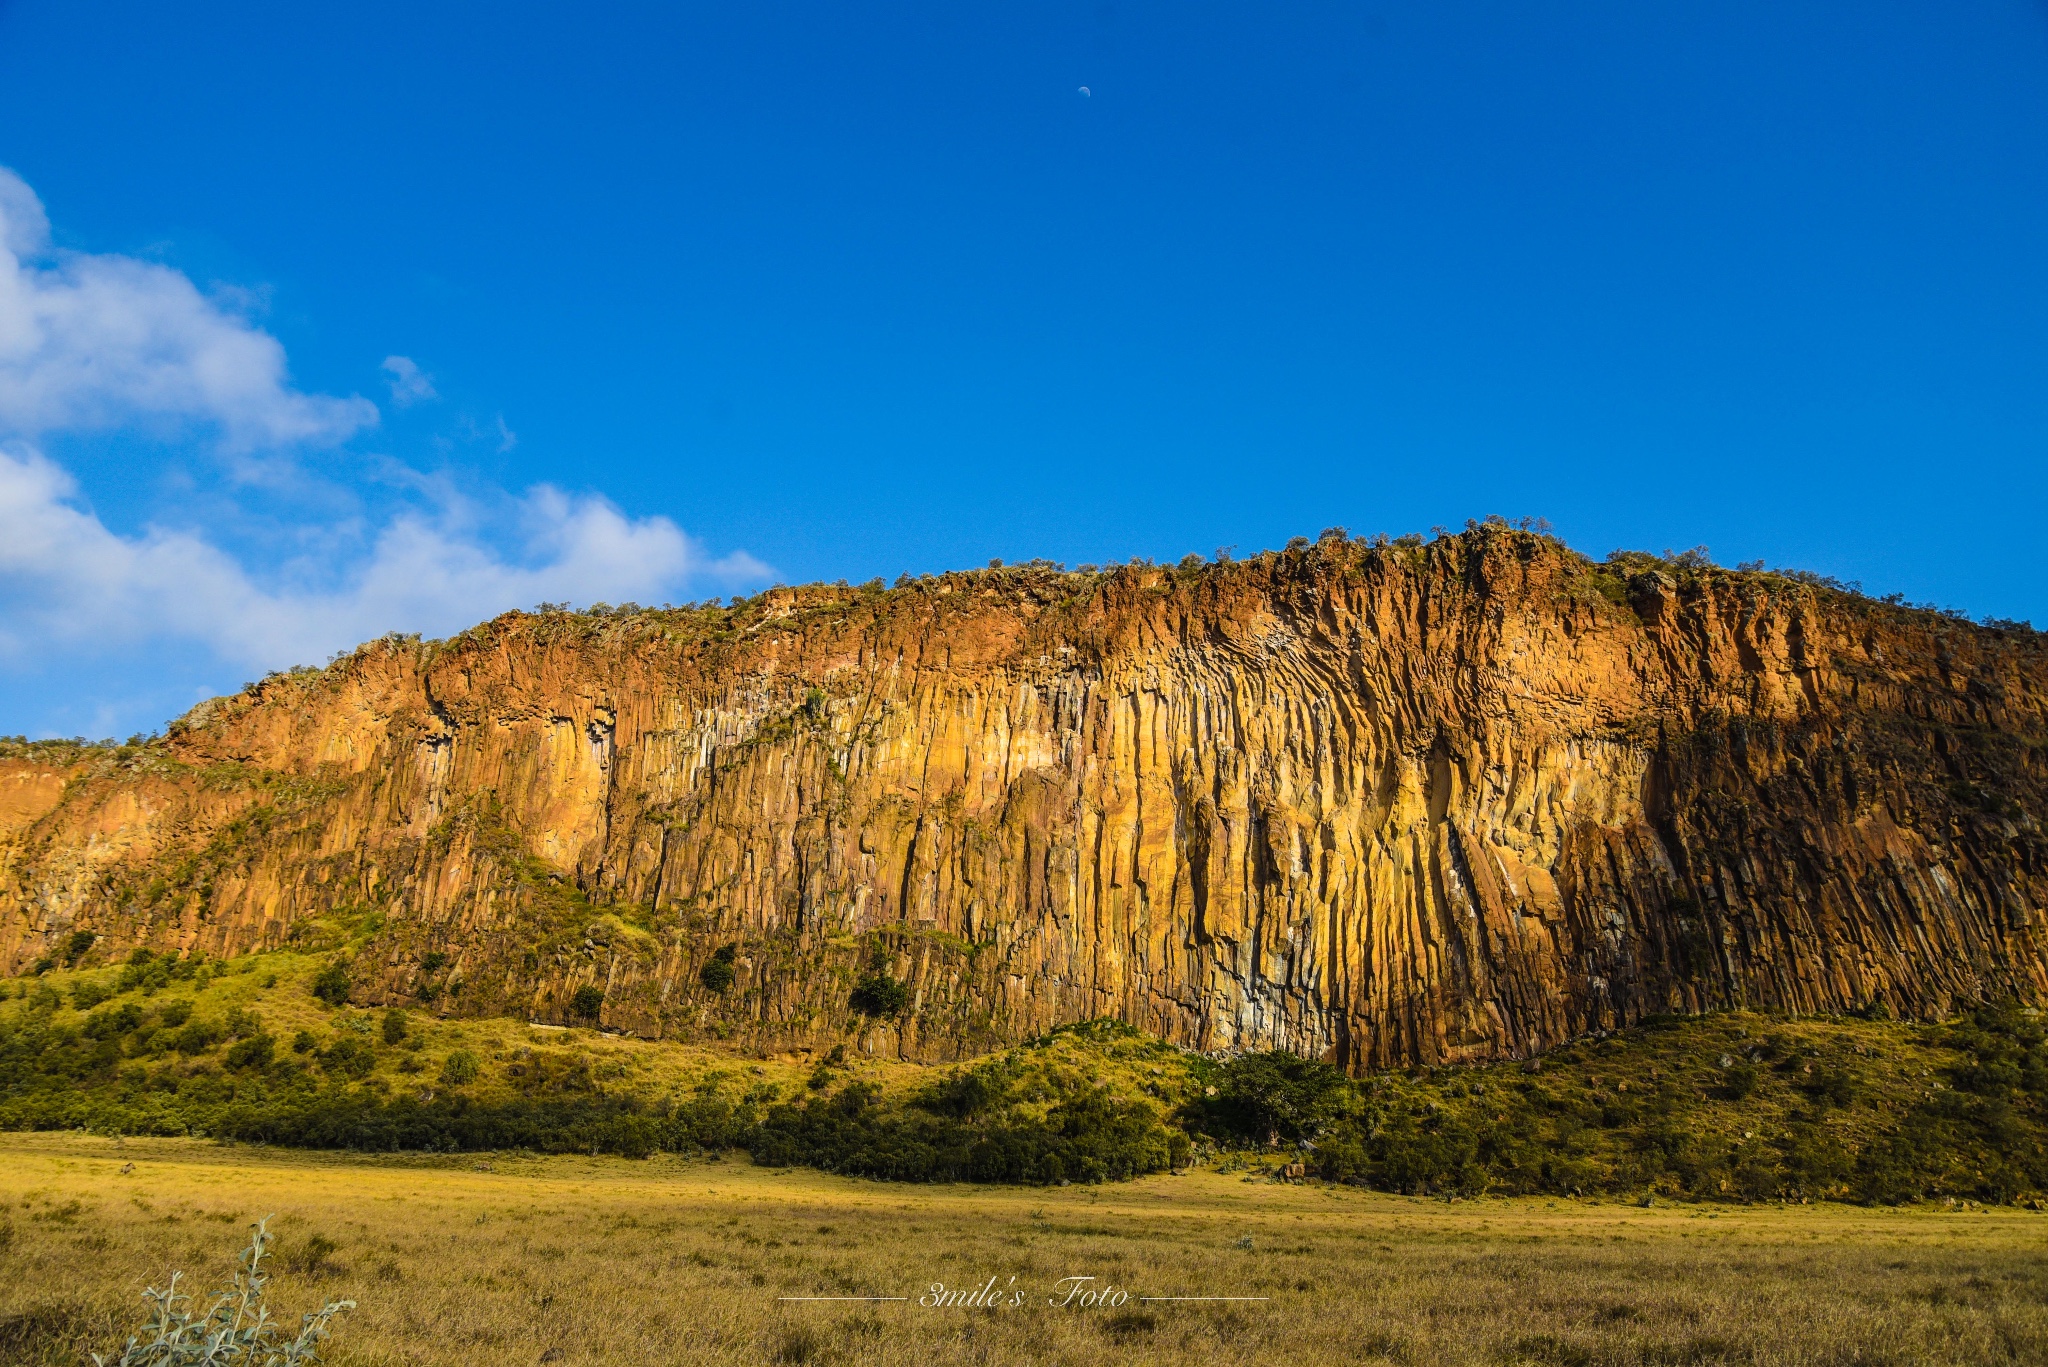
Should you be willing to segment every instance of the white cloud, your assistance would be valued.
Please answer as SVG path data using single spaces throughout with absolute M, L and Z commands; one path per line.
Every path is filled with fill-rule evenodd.
M 0 449 L 0 603 L 0 658 L 24 658 L 52 648 L 120 652 L 153 641 L 195 642 L 236 665 L 262 670 L 315 661 L 393 629 L 443 636 L 508 609 L 548 601 L 660 601 L 693 581 L 708 579 L 726 586 L 766 579 L 772 571 L 743 552 L 713 560 L 666 517 L 630 519 L 601 497 L 573 497 L 543 484 L 515 504 L 521 557 L 504 557 L 478 535 L 466 507 L 446 507 L 438 517 L 408 512 L 385 524 L 356 566 L 336 584 L 264 586 L 228 553 L 191 532 L 153 528 L 139 536 L 119 536 L 79 503 L 77 486 L 66 471 L 33 449 Z
M 130 257 L 53 251 L 46 216 L 34 192 L 14 173 L 0 166 L 0 431 L 23 437 L 58 430 L 109 428 L 137 422 L 195 423 L 218 428 L 229 445 L 240 448 L 335 443 L 377 422 L 377 409 L 366 399 L 307 394 L 291 387 L 282 344 L 235 311 L 228 299 L 209 299 L 178 271 Z
M 18 258 L 34 256 L 48 247 L 49 224 L 43 207 L 32 189 L 17 175 L 0 167 L 0 250 Z
M 238 451 L 281 451 L 340 442 L 378 421 L 368 400 L 302 393 L 290 384 L 282 344 L 247 320 L 261 300 L 224 291 L 208 297 L 177 271 L 128 257 L 53 251 L 43 207 L 21 178 L 0 167 L 0 680 L 45 672 L 55 660 L 92 661 L 85 687 L 32 705 L 49 714 L 111 716 L 223 666 L 252 671 L 312 662 L 392 630 L 444 636 L 509 609 L 547 601 L 662 601 L 705 581 L 727 590 L 771 577 L 768 568 L 741 552 L 715 560 L 666 517 L 629 518 L 602 497 L 568 494 L 547 485 L 465 501 L 450 478 L 371 456 L 377 478 L 348 492 L 334 516 L 277 522 L 262 515 L 262 501 L 306 493 L 288 480 L 251 483 L 241 460 L 233 498 L 211 498 L 188 479 L 185 491 L 214 512 L 210 531 L 153 524 L 136 535 L 112 530 L 90 509 L 72 475 L 34 446 L 41 434 L 164 429 Z M 239 556 L 222 538 L 225 525 L 267 526 L 272 545 L 293 545 L 301 559 L 280 568 Z M 398 406 L 437 398 L 431 379 L 407 356 L 383 361 Z M 516 438 L 500 415 L 488 431 L 465 417 L 471 436 L 510 450 Z M 386 498 L 400 510 L 363 520 L 357 494 Z
M 405 356 L 394 355 L 386 357 L 381 368 L 389 374 L 392 400 L 397 407 L 409 407 L 413 404 L 440 398 L 429 377 L 422 372 L 413 360 Z

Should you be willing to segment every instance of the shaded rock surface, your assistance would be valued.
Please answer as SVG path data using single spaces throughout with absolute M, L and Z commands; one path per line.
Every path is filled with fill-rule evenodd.
M 2042 840 L 2048 653 L 2032 632 L 1994 630 L 1761 574 L 1592 563 L 1541 536 L 1488 527 L 1418 547 L 1335 541 L 1228 565 L 1073 574 L 1035 567 L 942 575 L 902 587 L 775 589 L 735 608 L 506 615 L 444 643 L 392 638 L 202 706 L 154 746 L 0 758 L 0 966 L 16 973 L 89 928 L 102 958 L 136 945 L 225 955 L 295 941 L 350 952 L 356 999 L 565 1021 L 577 986 L 602 988 L 606 1024 L 650 1036 L 719 1037 L 757 1048 L 858 1047 L 932 1060 L 980 1052 L 1062 1022 L 1108 1015 L 1198 1049 L 1282 1047 L 1359 1067 L 1511 1056 L 1656 1013 L 1733 1005 L 1807 1013 L 1882 1003 L 1918 1015 L 1987 996 L 2048 994 L 2048 848 Z M 906 1015 L 872 1020 L 848 1005 L 858 979 L 877 971 L 909 984 Z M 735 980 L 715 992 L 701 969 L 729 945 Z

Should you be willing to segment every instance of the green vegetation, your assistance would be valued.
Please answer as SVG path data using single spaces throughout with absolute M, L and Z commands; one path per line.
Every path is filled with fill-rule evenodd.
M 604 993 L 602 989 L 592 984 L 585 984 L 577 988 L 571 998 L 570 1009 L 575 1016 L 594 1020 L 599 1016 L 604 1000 Z
M 2004 1203 L 2037 1196 L 2048 1187 L 2048 1052 L 2038 1011 L 1987 1005 L 1946 1026 L 1916 1026 L 1879 1021 L 1785 1022 L 1736 1015 L 1658 1019 L 1640 1029 L 1568 1047 L 1532 1064 L 1387 1075 L 1341 1086 L 1296 1060 L 1226 1064 L 1218 1093 L 1194 1109 L 1189 1122 L 1237 1140 L 1308 1130 L 1317 1136 L 1301 1155 L 1320 1176 L 1410 1193 L 1608 1193 L 1750 1200 L 1828 1198 L 1888 1203 L 1949 1196 Z
M 312 985 L 312 995 L 331 1006 L 339 1006 L 345 1003 L 351 986 L 351 981 L 346 965 L 337 960 L 328 964 L 319 974 Z
M 0 1128 L 213 1136 L 309 1147 L 441 1151 L 507 1149 L 637 1155 L 747 1149 L 758 1163 L 902 1180 L 1102 1181 L 1200 1162 L 1254 1175 L 1286 1176 L 1291 1162 L 1313 1177 L 1414 1194 L 1573 1193 L 1700 1199 L 2039 1200 L 2048 1182 L 2048 1047 L 2038 1011 L 1989 1005 L 1942 1025 L 1862 1018 L 1791 1020 L 1742 1013 L 1659 1019 L 1529 1061 L 1347 1078 L 1330 1066 L 1277 1052 L 1206 1059 L 1106 1021 L 1070 1026 L 976 1062 L 934 1071 L 849 1058 L 845 1045 L 818 1059 L 739 1071 L 729 1055 L 574 1031 L 543 1033 L 512 1022 L 439 1021 L 394 1007 L 371 1013 L 333 1003 L 342 960 L 280 953 L 224 964 L 135 952 L 122 964 L 0 983 Z M 859 984 L 872 1015 L 906 1007 L 905 986 L 877 973 Z M 587 984 L 574 1007 L 587 1020 L 603 1006 L 603 992 Z
M 885 972 L 876 972 L 864 976 L 853 989 L 849 1001 L 853 1009 L 869 1016 L 891 1018 L 902 1015 L 909 1005 L 909 991 L 907 985 L 898 981 Z
M 700 971 L 700 981 L 710 991 L 722 994 L 731 988 L 735 980 L 735 971 L 733 966 L 737 953 L 736 946 L 726 945 L 715 951 Z
M 947 1076 L 912 1093 L 905 1104 L 883 1105 L 873 1084 L 851 1082 L 836 1093 L 769 1107 L 743 1142 L 757 1163 L 774 1166 L 808 1165 L 839 1173 L 902 1180 L 958 1180 L 1042 1183 L 1123 1179 L 1163 1169 L 1188 1155 L 1189 1142 L 1136 1087 L 1121 1089 L 1097 1071 L 1113 1058 L 1128 1066 L 1141 1060 L 1179 1061 L 1180 1051 L 1109 1022 L 1058 1034 Z M 811 1085 L 821 1093 L 832 1084 L 814 1073 Z

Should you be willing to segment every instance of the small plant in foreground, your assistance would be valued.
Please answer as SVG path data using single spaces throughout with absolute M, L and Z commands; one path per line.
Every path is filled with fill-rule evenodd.
M 180 1274 L 174 1273 L 167 1288 L 146 1290 L 143 1298 L 155 1307 L 150 1319 L 115 1359 L 92 1355 L 97 1367 L 283 1367 L 318 1363 L 318 1347 L 335 1315 L 354 1308 L 354 1301 L 333 1301 L 302 1318 L 297 1335 L 287 1341 L 284 1326 L 272 1319 L 264 1298 L 268 1278 L 261 1268 L 271 1241 L 266 1218 L 255 1225 L 252 1241 L 240 1256 L 232 1284 L 218 1293 L 202 1315 L 193 1313 L 191 1298 L 177 1291 Z

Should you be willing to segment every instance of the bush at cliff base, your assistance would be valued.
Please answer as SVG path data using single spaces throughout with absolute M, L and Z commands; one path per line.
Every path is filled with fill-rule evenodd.
M 1183 1111 L 1184 1124 L 1244 1146 L 1281 1139 L 1319 1177 L 1412 1194 L 1650 1194 L 1747 1200 L 1833 1198 L 1892 1204 L 1919 1199 L 1969 1197 L 1993 1203 L 2039 1198 L 2048 1188 L 2048 1049 L 2038 1011 L 1994 1004 L 1946 1025 L 1873 1027 L 1944 1051 L 1949 1065 L 1907 1085 L 1877 1083 L 1881 1045 L 1828 1039 L 1827 1025 L 1764 1034 L 1728 1051 L 1724 1036 L 1703 1050 L 1696 1041 L 1715 1026 L 1714 1018 L 1665 1018 L 1591 1048 L 1569 1048 L 1533 1065 L 1435 1071 L 1425 1078 L 1389 1074 L 1351 1084 L 1326 1065 L 1282 1056 L 1248 1056 L 1221 1067 L 1212 1092 Z M 1673 1058 L 1694 1062 L 1689 1072 L 1668 1067 Z
M 54 992 L 14 999 L 0 1015 L 0 1128 L 201 1136 L 304 1147 L 382 1151 L 522 1150 L 643 1155 L 746 1149 L 758 1163 L 885 1179 L 1038 1183 L 1127 1179 L 1185 1163 L 1192 1147 L 1252 1176 L 1298 1163 L 1311 1177 L 1415 1194 L 1657 1193 L 1706 1199 L 2034 1200 L 2048 1189 L 2048 1049 L 2038 1012 L 1990 1005 L 1941 1026 L 1886 1021 L 1770 1023 L 1761 1017 L 1667 1018 L 1526 1063 L 1348 1078 L 1326 1064 L 1270 1052 L 1211 1061 L 1103 1022 L 1068 1028 L 891 1098 L 822 1064 L 800 1101 L 708 1081 L 690 1095 L 653 1100 L 597 1094 L 476 1097 L 448 1089 L 387 1096 L 372 1073 L 375 1045 L 346 1038 L 318 1054 L 277 1048 L 252 1017 L 187 1037 L 186 1007 L 174 1031 L 122 1002 L 98 1007 L 76 1024 L 58 1020 Z M 1930 1063 L 1903 1080 L 1895 1057 L 1910 1046 Z M 473 1077 L 468 1054 L 448 1071 Z

